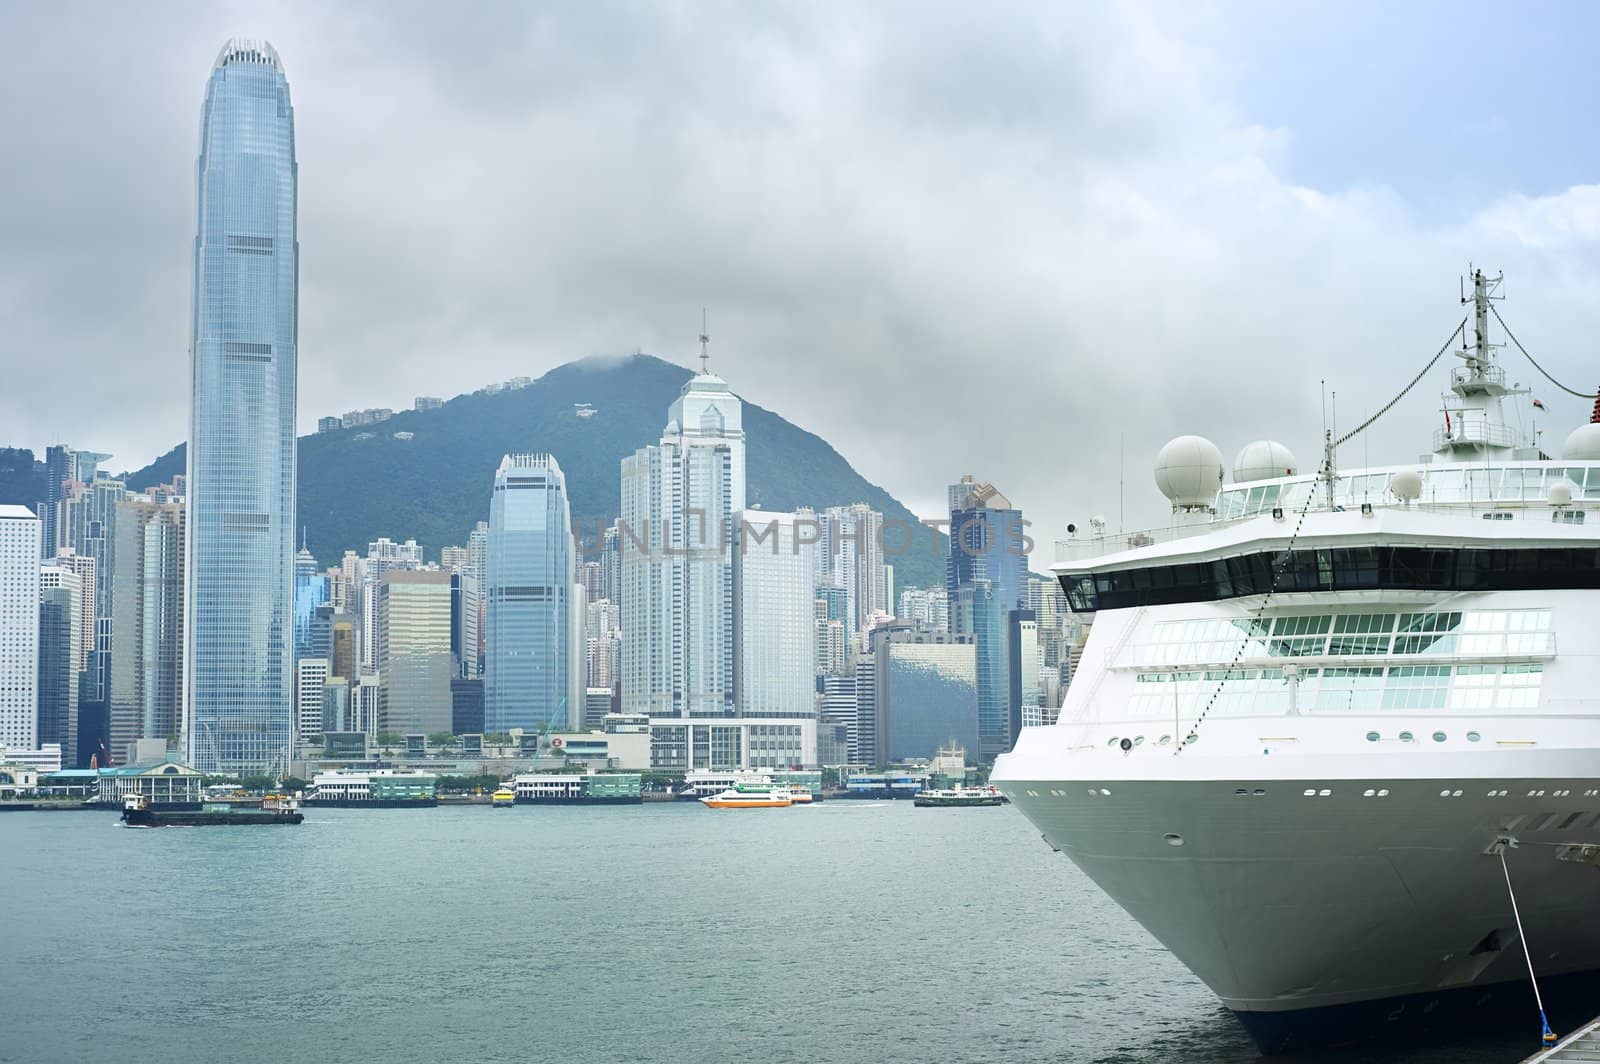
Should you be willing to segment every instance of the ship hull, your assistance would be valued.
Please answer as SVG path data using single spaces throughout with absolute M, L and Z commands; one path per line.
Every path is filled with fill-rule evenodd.
M 1486 851 L 1503 834 L 1520 840 L 1506 857 L 1536 969 L 1545 979 L 1600 971 L 1600 873 L 1572 847 L 1600 844 L 1600 783 L 1593 779 L 1267 780 L 1011 780 L 1002 789 L 1046 837 L 1216 993 L 1267 1053 L 1360 1038 L 1425 1022 L 1448 1004 L 1466 1003 L 1467 1011 L 1524 991 L 1527 969 L 1500 862 Z
M 203 812 L 182 813 L 178 812 L 156 812 L 148 810 L 127 810 L 122 817 L 123 822 L 130 827 L 261 826 L 289 826 L 301 824 L 304 818 L 300 812 L 285 813 Z
M 1269 1056 L 1317 1047 L 1334 1047 L 1386 1039 L 1424 1039 L 1430 1036 L 1457 1037 L 1467 1031 L 1525 1032 L 1528 1047 L 1538 1045 L 1541 1032 L 1537 1002 L 1525 974 L 1521 979 L 1501 983 L 1406 995 L 1318 1008 L 1272 1012 L 1238 1011 L 1234 1014 L 1260 1049 Z M 1591 1019 L 1600 991 L 1599 970 L 1540 978 L 1540 990 L 1552 1029 L 1565 1034 Z

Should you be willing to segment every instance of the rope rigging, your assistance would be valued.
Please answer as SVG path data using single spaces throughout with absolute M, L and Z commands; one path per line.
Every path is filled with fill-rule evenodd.
M 1332 446 L 1337 448 L 1367 428 L 1391 409 L 1416 386 L 1451 347 L 1457 337 L 1462 335 L 1468 319 L 1465 315 L 1439 351 L 1425 365 L 1419 373 L 1391 400 L 1365 421 L 1336 440 Z
M 1519 909 L 1505 857 L 1505 849 L 1516 845 L 1516 840 L 1508 838 L 1498 841 L 1493 848 L 1499 858 L 1507 887 L 1519 938 L 1521 942 L 1538 1010 L 1541 1027 L 1541 1045 L 1546 1048 L 1553 1046 L 1559 1040 L 1549 1025 L 1531 957 L 1531 951 L 1524 932 Z
M 1559 389 L 1573 396 L 1584 399 L 1600 400 L 1600 394 L 1580 392 L 1563 384 L 1550 375 L 1531 355 L 1515 336 L 1506 324 L 1496 308 L 1491 304 L 1490 309 L 1507 336 L 1530 363 L 1553 385 Z

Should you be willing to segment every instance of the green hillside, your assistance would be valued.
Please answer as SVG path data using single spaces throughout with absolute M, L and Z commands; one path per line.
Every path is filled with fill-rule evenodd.
M 557 367 L 524 389 L 456 397 L 434 411 L 401 413 L 378 425 L 310 435 L 299 440 L 299 522 L 308 528 L 309 546 L 322 565 L 335 564 L 345 549 L 363 550 L 376 537 L 416 538 L 433 558 L 442 546 L 465 543 L 474 522 L 487 519 L 494 471 L 504 453 L 543 452 L 554 454 L 565 472 L 574 518 L 592 551 L 596 528 L 616 518 L 621 459 L 639 447 L 658 441 L 668 408 L 691 373 L 652 356 L 636 355 L 623 359 L 588 359 Z M 916 517 L 883 489 L 866 481 L 828 443 L 767 410 L 745 402 L 748 501 L 770 511 L 865 502 L 892 519 L 916 525 Z M 899 534 L 889 538 L 897 587 L 943 583 L 943 536 L 936 545 L 924 527 L 912 548 L 903 550 Z M 127 477 L 130 489 L 166 481 L 184 469 L 183 445 Z M 594 415 L 580 418 L 574 404 L 590 404 Z M 400 431 L 414 434 L 408 441 L 393 438 Z

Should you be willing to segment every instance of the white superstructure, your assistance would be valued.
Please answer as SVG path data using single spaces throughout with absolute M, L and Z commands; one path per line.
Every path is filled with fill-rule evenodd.
M 1319 473 L 1298 476 L 1289 450 L 1268 440 L 1245 448 L 1234 470 L 1260 479 L 1223 485 L 1220 451 L 1194 436 L 1167 445 L 1156 472 L 1175 510 L 1172 529 L 1067 540 L 1054 568 L 1075 611 L 1096 611 L 1091 635 L 1055 726 L 1026 729 L 991 778 L 1057 849 L 1061 850 L 1216 992 L 1267 1052 L 1429 1017 L 1447 1003 L 1477 1009 L 1529 977 L 1495 843 L 1515 838 L 1505 856 L 1539 977 L 1600 970 L 1600 624 L 1600 426 L 1574 432 L 1562 461 L 1546 457 L 1504 414 L 1510 390 L 1486 337 L 1497 280 L 1473 274 L 1474 346 L 1462 346 L 1432 453 L 1414 464 L 1339 471 L 1330 434 Z

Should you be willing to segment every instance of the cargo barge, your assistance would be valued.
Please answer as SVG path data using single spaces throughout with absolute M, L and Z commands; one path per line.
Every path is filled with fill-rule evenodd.
M 128 827 L 200 826 L 234 826 L 299 825 L 304 819 L 297 801 L 291 798 L 266 799 L 257 807 L 238 808 L 225 804 L 207 804 L 197 811 L 157 810 L 152 808 L 147 796 L 132 793 L 124 798 L 121 820 Z

